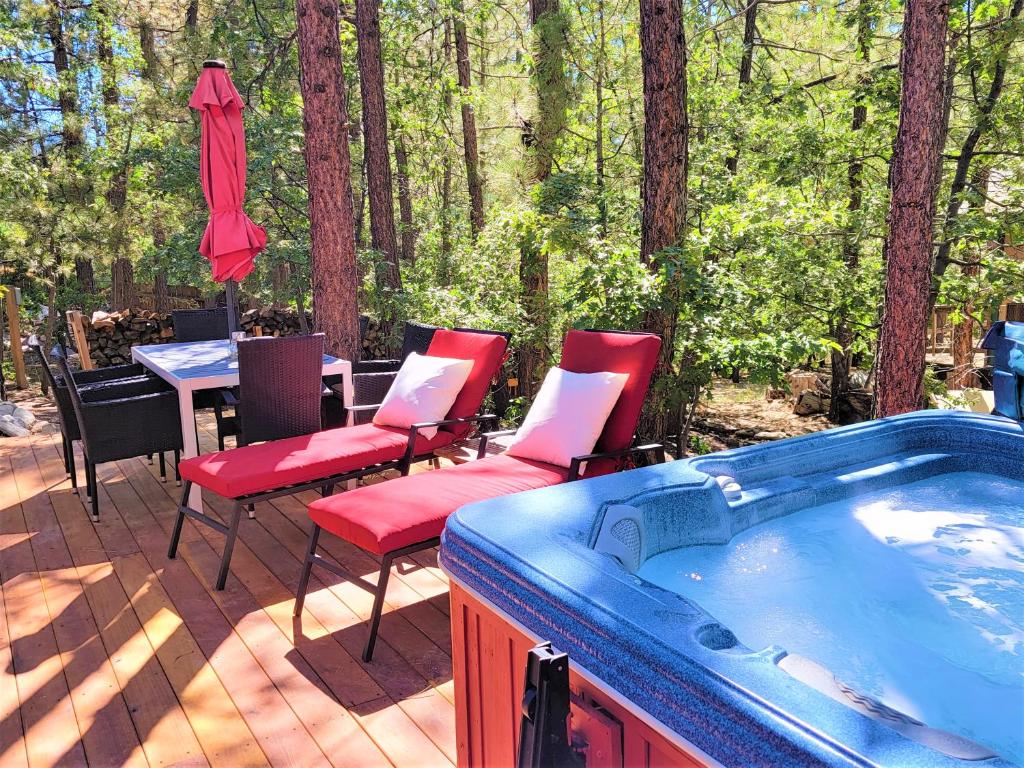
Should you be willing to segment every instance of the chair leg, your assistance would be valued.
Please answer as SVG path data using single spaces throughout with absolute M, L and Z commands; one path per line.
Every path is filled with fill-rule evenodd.
M 372 610 L 369 633 L 362 657 L 364 662 L 371 662 L 380 622 L 383 604 L 394 555 L 387 555 L 383 558 Z
M 147 457 L 148 462 L 151 467 L 154 463 L 153 454 L 148 454 Z
M 62 454 L 66 473 L 70 478 L 71 470 L 70 472 L 69 451 L 69 442 L 66 436 L 62 435 Z
M 247 508 L 248 515 L 249 519 L 256 519 L 255 510 L 255 504 L 248 504 L 246 508 Z
M 175 473 L 175 477 L 177 486 L 181 487 L 181 476 L 179 467 L 180 461 L 180 449 L 175 449 L 173 453 L 174 457 Z
M 91 488 L 91 518 L 93 522 L 99 522 L 99 504 L 96 471 L 96 464 L 90 461 L 87 471 L 89 476 Z
M 159 466 L 161 482 L 166 483 L 166 467 L 165 456 L 162 450 L 159 454 Z
M 242 504 L 236 501 L 233 506 L 233 511 L 220 567 L 215 587 L 218 591 L 223 590 L 226 582 L 231 558 L 236 538 L 242 510 Z
M 294 611 L 293 615 L 297 617 L 301 614 L 305 599 L 314 558 L 316 551 L 321 528 L 315 524 L 310 535 L 308 544 L 306 557 L 303 566 L 297 591 Z
M 66 446 L 67 466 L 69 475 L 71 480 L 72 491 L 75 495 L 79 493 L 77 479 L 77 469 L 75 463 L 73 442 L 68 438 Z
M 183 509 L 187 506 L 191 487 L 191 481 L 187 481 L 184 487 L 182 497 L 179 506 L 168 549 L 168 559 L 175 559 L 185 517 Z
M 94 494 L 94 490 L 92 482 L 92 475 L 90 469 L 91 463 L 86 456 L 85 463 L 86 493 L 86 500 L 89 501 Z

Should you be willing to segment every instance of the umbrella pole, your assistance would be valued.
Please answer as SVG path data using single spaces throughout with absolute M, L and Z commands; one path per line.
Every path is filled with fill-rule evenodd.
M 228 279 L 225 284 L 226 298 L 226 305 L 228 313 L 228 325 L 229 337 L 238 330 L 237 308 L 236 293 L 236 282 L 232 279 Z

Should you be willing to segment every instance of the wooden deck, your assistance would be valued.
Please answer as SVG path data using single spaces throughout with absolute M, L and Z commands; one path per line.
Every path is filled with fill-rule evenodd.
M 224 537 L 187 521 L 178 560 L 167 560 L 166 549 L 180 488 L 159 482 L 158 468 L 138 459 L 100 466 L 101 522 L 93 525 L 63 471 L 58 436 L 0 440 L 0 767 L 57 765 L 370 766 L 446 766 L 456 759 L 447 584 L 432 551 L 404 561 L 392 577 L 373 663 L 360 661 L 371 594 L 316 568 L 302 617 L 294 620 L 291 612 L 308 530 L 303 494 L 258 505 L 256 520 L 243 519 L 225 592 L 211 589 Z M 374 582 L 378 564 L 364 553 L 325 534 L 320 547 L 350 570 Z M 214 500 L 206 506 L 223 519 L 227 506 Z M 211 435 L 201 434 L 207 450 Z

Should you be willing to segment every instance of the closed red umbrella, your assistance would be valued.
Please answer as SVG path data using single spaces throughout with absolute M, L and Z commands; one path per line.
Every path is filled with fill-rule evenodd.
M 202 124 L 200 171 L 201 185 L 210 210 L 210 216 L 199 250 L 211 263 L 213 280 L 227 283 L 229 317 L 234 320 L 234 281 L 240 281 L 252 271 L 255 256 L 266 247 L 266 231 L 251 221 L 242 209 L 246 183 L 246 158 L 245 137 L 242 119 L 243 100 L 233 84 L 223 62 L 206 61 L 188 105 L 200 112 Z

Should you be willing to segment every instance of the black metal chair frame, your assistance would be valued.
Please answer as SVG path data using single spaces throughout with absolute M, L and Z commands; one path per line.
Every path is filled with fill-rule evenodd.
M 193 481 L 185 481 L 176 519 L 168 549 L 168 558 L 175 559 L 185 517 L 190 518 L 216 530 L 227 537 L 215 585 L 216 590 L 224 590 L 243 509 L 251 509 L 257 503 L 308 490 L 320 490 L 323 496 L 330 495 L 336 485 L 391 469 L 398 469 L 403 476 L 407 475 L 413 463 L 433 459 L 433 453 L 415 454 L 415 443 L 418 430 L 428 427 L 437 427 L 494 421 L 496 417 L 490 413 L 472 417 L 444 420 L 413 425 L 409 431 L 409 438 L 404 455 L 399 459 L 316 479 L 308 482 L 280 487 L 257 493 L 230 498 L 232 505 L 231 516 L 228 525 L 188 506 L 188 500 Z
M 371 662 L 380 623 L 385 595 L 392 565 L 397 558 L 433 548 L 439 544 L 440 539 L 435 537 L 385 553 L 381 557 L 381 565 L 376 586 L 372 586 L 359 577 L 346 571 L 340 566 L 318 554 L 317 549 L 321 528 L 315 523 L 310 534 L 297 592 L 293 616 L 299 617 L 302 611 L 313 566 L 320 566 L 374 594 L 374 601 L 370 619 L 368 635 L 362 657 L 364 662 Z M 584 462 L 605 458 L 624 458 L 632 455 L 653 454 L 656 463 L 665 463 L 664 445 L 653 443 L 615 451 L 599 452 L 572 458 L 566 482 L 579 480 L 579 468 Z M 485 452 L 487 438 L 513 433 L 517 430 L 505 430 L 481 434 L 482 447 L 478 457 L 482 458 Z M 416 425 L 415 429 L 426 425 Z

